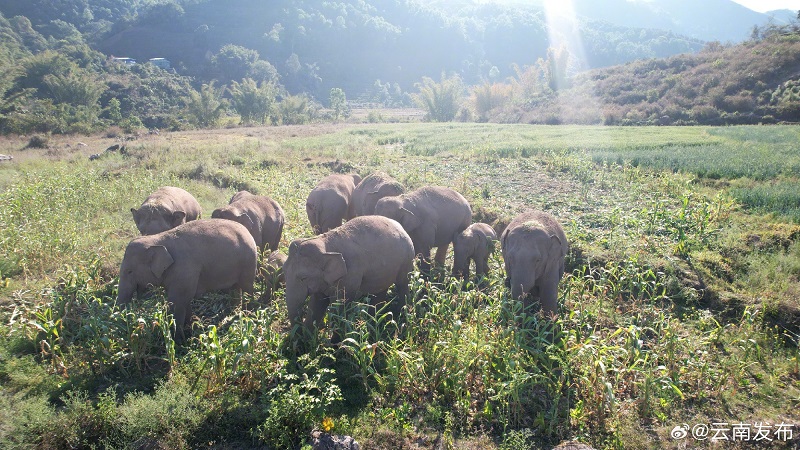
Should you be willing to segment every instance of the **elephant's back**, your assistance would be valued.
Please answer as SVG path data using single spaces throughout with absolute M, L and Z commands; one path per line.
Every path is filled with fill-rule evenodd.
M 343 241 L 356 244 L 355 248 L 368 248 L 371 252 L 398 252 L 403 253 L 407 251 L 411 258 L 413 258 L 413 244 L 409 235 L 397 221 L 381 216 L 361 216 L 350 220 L 338 228 L 329 232 Z
M 188 222 L 170 230 L 163 232 L 161 240 L 165 241 L 165 245 L 170 244 L 183 252 L 190 252 L 194 254 L 207 254 L 211 256 L 236 252 L 242 252 L 256 254 L 256 247 L 254 239 L 245 226 L 233 220 L 208 219 Z
M 547 212 L 535 210 L 526 212 L 518 215 L 511 221 L 503 233 L 501 238 L 502 240 L 501 244 L 505 249 L 507 240 L 517 238 L 524 239 L 528 237 L 543 233 L 549 236 L 557 236 L 562 244 L 562 250 L 565 254 L 568 250 L 568 246 L 566 236 L 562 226 L 554 216 Z
M 172 186 L 164 186 L 159 188 L 148 196 L 141 206 L 152 205 L 160 207 L 167 211 L 174 211 L 181 210 L 185 212 L 187 221 L 194 220 L 199 217 L 201 209 L 199 203 L 194 196 L 187 191 L 181 188 Z

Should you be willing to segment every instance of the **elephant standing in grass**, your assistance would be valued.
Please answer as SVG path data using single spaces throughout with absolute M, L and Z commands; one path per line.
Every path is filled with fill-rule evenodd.
M 189 324 L 191 316 L 191 300 L 210 291 L 236 288 L 252 294 L 257 265 L 257 251 L 254 239 L 245 227 L 238 223 L 226 220 L 200 220 L 190 222 L 158 234 L 139 237 L 130 242 L 125 251 L 120 270 L 117 303 L 124 306 L 131 301 L 134 294 L 141 296 L 150 286 L 163 286 L 174 317 L 178 340 L 184 340 L 184 327 Z
M 453 242 L 454 252 L 454 257 L 453 274 L 462 277 L 469 277 L 469 267 L 471 261 L 475 261 L 476 275 L 479 277 L 487 275 L 489 270 L 488 265 L 488 260 L 495 247 L 495 243 L 497 239 L 496 233 L 492 227 L 484 223 L 472 223 L 467 229 L 456 235 Z
M 437 263 L 444 265 L 448 247 L 455 237 L 470 225 L 472 217 L 471 207 L 465 198 L 457 192 L 447 187 L 422 187 L 412 192 L 397 196 L 383 198 L 376 204 L 375 213 L 398 221 L 410 236 L 414 245 L 415 254 L 422 256 L 421 269 L 426 272 L 429 268 L 430 252 L 433 247 L 437 248 L 435 259 Z
M 284 211 L 279 204 L 268 196 L 260 196 L 254 195 L 247 191 L 240 191 L 232 197 L 229 204 L 213 211 L 212 218 L 232 220 L 245 226 L 253 237 L 258 248 L 263 251 L 267 248 L 272 251 L 277 250 L 282 235 L 285 219 Z
M 382 172 L 377 172 L 366 177 L 357 185 L 353 193 L 352 200 L 354 207 L 355 216 L 371 215 L 375 214 L 375 206 L 380 199 L 389 196 L 396 196 L 404 193 L 405 189 L 401 184 L 388 175 Z
M 526 309 L 533 303 L 532 297 L 538 297 L 545 315 L 554 315 L 557 311 L 558 284 L 565 270 L 565 257 L 568 251 L 568 243 L 562 227 L 552 215 L 541 211 L 532 211 L 517 216 L 508 226 L 501 235 L 501 243 L 507 277 L 507 283 L 511 289 L 511 296 L 515 299 L 521 298 Z
M 378 302 L 383 301 L 390 286 L 394 284 L 400 300 L 404 303 L 409 294 L 408 275 L 413 269 L 414 249 L 410 237 L 396 221 L 384 217 L 366 216 L 352 219 L 341 226 L 314 238 L 293 241 L 290 245 L 287 259 L 283 267 L 286 284 L 286 301 L 289 319 L 293 323 L 299 320 L 305 300 L 309 298 L 309 315 L 303 323 L 309 328 L 316 324 L 321 324 L 331 300 L 339 298 L 353 300 L 367 294 L 378 294 Z
M 162 232 L 178 226 L 184 223 L 198 219 L 201 215 L 201 208 L 199 203 L 189 192 L 177 187 L 165 186 L 154 191 L 142 204 L 139 209 L 131 208 L 134 220 L 138 229 L 142 235 L 150 235 Z
M 314 234 L 322 234 L 341 225 L 343 220 L 348 220 L 355 217 L 354 206 L 351 200 L 356 186 L 361 180 L 361 176 L 354 174 L 346 175 L 334 174 L 326 177 L 318 183 L 308 196 L 306 203 L 306 212 Z

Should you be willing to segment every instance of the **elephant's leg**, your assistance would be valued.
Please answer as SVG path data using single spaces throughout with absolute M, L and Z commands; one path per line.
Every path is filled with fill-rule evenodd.
M 435 260 L 439 265 L 444 266 L 446 261 L 446 257 L 449 245 L 450 245 L 448 242 L 447 244 L 437 247 L 436 255 L 435 256 Z
M 167 297 L 173 314 L 173 318 L 175 326 L 175 332 L 176 340 L 180 342 L 185 340 L 184 328 L 191 322 L 191 302 L 196 291 L 196 281 L 193 285 L 190 281 L 183 282 L 171 283 L 167 290 Z
M 554 273 L 553 275 L 546 277 L 539 286 L 540 300 L 542 307 L 543 314 L 547 317 L 557 314 L 558 308 L 558 291 L 559 277 L 556 277 Z
M 488 256 L 486 257 L 479 257 L 475 259 L 476 273 L 477 277 L 484 277 L 488 275 Z

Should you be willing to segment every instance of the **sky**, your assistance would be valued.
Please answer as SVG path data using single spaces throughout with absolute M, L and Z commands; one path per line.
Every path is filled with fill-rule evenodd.
M 763 12 L 780 9 L 787 9 L 795 11 L 800 10 L 800 0 L 732 0 L 737 3 L 741 4 L 751 9 L 759 12 Z

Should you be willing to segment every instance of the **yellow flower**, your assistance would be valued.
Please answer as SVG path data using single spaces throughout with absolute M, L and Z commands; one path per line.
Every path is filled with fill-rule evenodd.
M 322 423 L 322 427 L 325 432 L 329 432 L 333 429 L 334 425 L 332 418 L 328 417 L 327 417 L 323 419 Z

